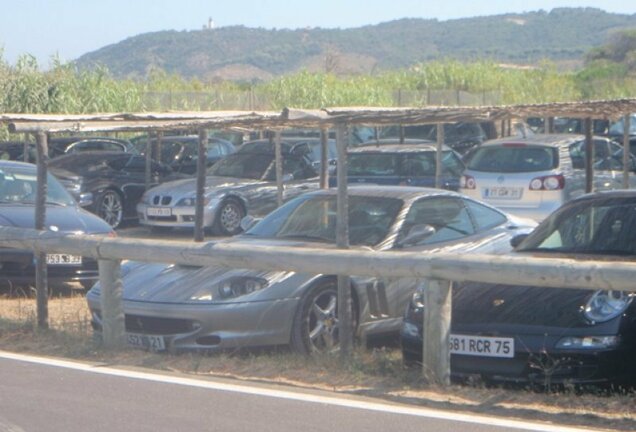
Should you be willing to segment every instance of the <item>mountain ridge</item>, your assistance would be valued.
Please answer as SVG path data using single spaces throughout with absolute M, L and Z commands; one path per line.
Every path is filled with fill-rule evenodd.
M 356 74 L 404 68 L 432 60 L 453 59 L 464 61 L 488 60 L 529 66 L 545 59 L 558 63 L 580 61 L 590 49 L 603 44 L 613 32 L 636 27 L 636 15 L 615 14 L 594 8 L 556 8 L 549 11 L 515 13 L 440 21 L 426 18 L 406 18 L 349 29 L 330 29 L 317 27 L 296 29 L 272 29 L 232 26 L 199 30 L 168 30 L 136 35 L 83 55 L 75 61 L 79 68 L 89 68 L 102 64 L 116 77 L 144 78 L 154 67 L 189 78 L 197 78 L 205 81 L 223 79 L 246 81 L 259 81 L 302 70 L 328 72 L 339 74 Z

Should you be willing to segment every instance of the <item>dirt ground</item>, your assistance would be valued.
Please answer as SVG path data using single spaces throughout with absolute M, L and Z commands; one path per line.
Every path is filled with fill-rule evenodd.
M 140 367 L 163 371 L 172 371 L 204 377 L 220 377 L 288 385 L 303 388 L 320 389 L 341 393 L 363 395 L 425 407 L 464 412 L 615 430 L 636 430 L 636 395 L 632 392 L 607 392 L 600 389 L 580 392 L 570 389 L 537 390 L 500 388 L 488 388 L 477 383 L 470 385 L 455 384 L 446 389 L 424 383 L 420 371 L 403 367 L 399 347 L 381 346 L 357 349 L 349 363 L 343 366 L 337 356 L 310 358 L 298 356 L 285 349 L 222 354 L 208 356 L 191 354 L 173 355 L 130 350 L 118 352 L 106 352 L 99 347 L 92 335 L 89 313 L 82 292 L 70 286 L 54 293 L 49 301 L 49 330 L 36 330 L 36 308 L 32 293 L 0 291 L 0 350 L 66 358 L 82 361 Z

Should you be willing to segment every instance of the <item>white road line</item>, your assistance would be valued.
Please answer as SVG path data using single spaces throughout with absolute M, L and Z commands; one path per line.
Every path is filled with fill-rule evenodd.
M 541 432 L 589 432 L 593 429 L 569 427 L 547 424 L 526 422 L 517 420 L 509 420 L 486 416 L 456 413 L 445 411 L 389 404 L 370 402 L 334 396 L 321 396 L 296 392 L 255 387 L 243 384 L 239 385 L 150 373 L 124 370 L 110 367 L 104 367 L 63 360 L 46 358 L 0 351 L 0 358 L 69 369 L 92 373 L 136 379 L 162 383 L 172 384 L 254 395 L 321 404 L 395 414 L 400 414 L 444 420 Z

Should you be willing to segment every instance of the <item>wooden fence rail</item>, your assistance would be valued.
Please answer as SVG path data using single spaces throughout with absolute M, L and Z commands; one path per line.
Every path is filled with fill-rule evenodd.
M 330 249 L 260 246 L 239 242 L 216 242 L 200 243 L 118 238 L 83 235 L 74 235 L 7 227 L 0 227 L 0 241 L 3 247 L 27 249 L 56 253 L 68 253 L 98 259 L 102 287 L 105 345 L 115 347 L 123 344 L 124 328 L 121 281 L 119 262 L 127 259 L 149 262 L 160 262 L 193 265 L 223 265 L 236 268 L 295 271 L 305 273 L 394 277 L 407 277 L 431 280 L 430 286 L 436 300 L 427 305 L 427 320 L 439 316 L 439 324 L 424 326 L 424 340 L 436 344 L 434 348 L 424 346 L 425 369 L 434 372 L 435 378 L 439 383 L 448 383 L 450 372 L 450 354 L 444 344 L 450 332 L 450 293 L 447 281 L 473 281 L 489 283 L 524 284 L 546 287 L 596 290 L 600 289 L 636 292 L 636 263 L 578 261 L 571 259 L 553 259 L 518 256 L 466 255 L 396 251 L 386 252 L 351 249 Z M 440 310 L 430 310 L 434 305 Z

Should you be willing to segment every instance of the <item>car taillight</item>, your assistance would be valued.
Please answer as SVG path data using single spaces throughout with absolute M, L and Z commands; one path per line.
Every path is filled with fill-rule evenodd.
M 469 189 L 475 189 L 476 187 L 476 183 L 475 178 L 469 175 L 463 175 L 460 179 L 460 188 Z
M 117 233 L 114 231 L 112 231 L 108 233 L 108 237 L 117 237 Z
M 535 178 L 531 180 L 529 187 L 530 190 L 559 190 L 564 189 L 565 181 L 564 175 L 558 175 L 544 176 Z

